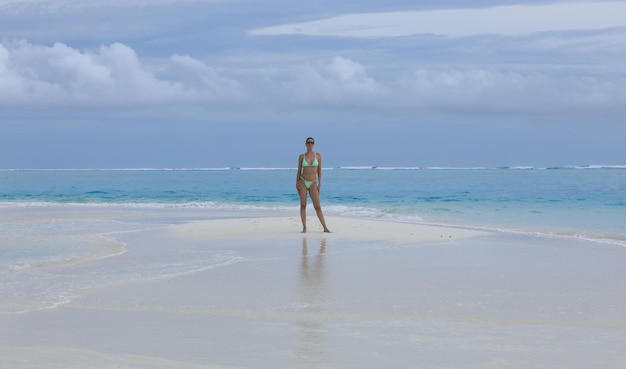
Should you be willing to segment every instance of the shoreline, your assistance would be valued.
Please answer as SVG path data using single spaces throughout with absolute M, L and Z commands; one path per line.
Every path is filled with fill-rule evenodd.
M 2 203 L 9 219 L 17 219 L 21 222 L 32 218 L 37 221 L 46 220 L 54 220 L 69 221 L 73 219 L 86 220 L 106 219 L 123 222 L 137 223 L 140 230 L 142 221 L 148 219 L 159 225 L 176 224 L 183 222 L 191 222 L 220 219 L 293 218 L 297 224 L 287 225 L 302 230 L 297 208 L 255 206 L 242 208 L 234 204 L 222 207 L 211 202 L 203 203 L 190 202 L 173 204 L 165 203 L 60 203 L 52 202 L 50 203 Z M 432 222 L 401 216 L 390 216 L 376 213 L 376 208 L 369 209 L 363 214 L 344 213 L 332 210 L 332 205 L 327 205 L 325 215 L 328 219 L 336 219 L 341 224 L 344 220 L 368 222 L 381 222 L 395 224 L 406 224 L 429 228 L 466 230 L 484 234 L 499 233 L 516 235 L 539 236 L 549 238 L 565 238 L 626 247 L 626 239 L 623 232 L 605 230 L 597 231 L 593 228 L 579 229 L 570 229 L 557 226 L 550 228 L 522 225 L 503 225 L 493 224 L 489 225 L 472 222 L 463 223 L 439 222 Z M 312 226 L 308 233 L 318 230 L 318 220 L 312 209 L 308 208 L 307 213 L 308 224 Z M 371 210 L 374 214 L 365 214 Z M 329 227 L 333 232 L 333 227 L 329 223 Z
M 402 243 L 417 243 L 439 241 L 446 241 L 487 235 L 488 232 L 453 226 L 435 225 L 428 225 L 395 221 L 379 220 L 352 217 L 326 216 L 327 223 L 331 229 L 331 233 L 324 233 L 316 217 L 308 220 L 309 230 L 305 233 L 296 231 L 302 227 L 300 218 L 295 216 L 272 216 L 270 217 L 251 217 L 228 219 L 197 220 L 178 225 L 168 227 L 170 231 L 178 237 L 187 238 L 235 238 L 244 239 L 257 238 L 261 239 L 276 238 L 281 239 L 300 236 L 305 237 L 322 237 L 330 239 L 346 239 L 362 241 L 380 241 Z

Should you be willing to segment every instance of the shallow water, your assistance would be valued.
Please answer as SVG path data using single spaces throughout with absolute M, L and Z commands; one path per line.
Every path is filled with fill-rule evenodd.
M 167 253 L 125 265 L 119 270 L 91 270 L 79 273 L 81 263 L 97 261 L 126 252 L 126 245 L 118 240 L 123 234 L 198 219 L 298 214 L 298 200 L 295 191 L 295 169 L 218 169 L 214 170 L 100 170 L 0 171 L 0 268 L 0 295 L 5 296 L 0 303 L 0 311 L 19 311 L 54 306 L 70 300 L 73 291 L 132 280 L 149 280 L 230 263 L 238 260 L 231 247 L 214 250 L 172 248 Z M 470 169 L 364 168 L 356 169 L 336 168 L 324 170 L 322 197 L 324 211 L 329 215 L 352 216 L 409 222 L 442 224 L 507 231 L 525 235 L 563 236 L 567 239 L 591 239 L 601 244 L 626 245 L 626 170 L 621 168 L 504 169 L 486 168 Z

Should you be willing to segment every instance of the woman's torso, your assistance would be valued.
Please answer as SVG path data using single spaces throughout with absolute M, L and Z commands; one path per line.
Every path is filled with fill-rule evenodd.
M 313 181 L 316 179 L 317 171 L 319 167 L 318 153 L 313 152 L 312 154 L 307 153 L 303 154 L 301 163 L 302 165 L 302 169 L 301 176 L 304 180 Z

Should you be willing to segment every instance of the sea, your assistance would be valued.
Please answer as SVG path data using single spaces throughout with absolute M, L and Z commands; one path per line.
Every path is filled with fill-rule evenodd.
M 133 280 L 151 279 L 225 265 L 242 260 L 235 250 L 222 250 L 210 253 L 206 250 L 187 250 L 111 270 L 78 270 L 77 266 L 123 254 L 126 245 L 118 239 L 120 235 L 185 221 L 234 217 L 288 215 L 299 218 L 299 200 L 295 187 L 297 173 L 295 168 L 227 168 L 71 170 L 0 170 L 0 313 L 17 312 L 54 307 L 68 301 L 81 289 Z M 626 247 L 626 166 L 595 165 L 548 168 L 524 167 L 473 168 L 407 167 L 339 167 L 323 169 L 321 190 L 322 210 L 329 215 L 458 227 L 552 238 L 586 240 L 593 244 Z M 312 208 L 308 222 L 316 221 Z

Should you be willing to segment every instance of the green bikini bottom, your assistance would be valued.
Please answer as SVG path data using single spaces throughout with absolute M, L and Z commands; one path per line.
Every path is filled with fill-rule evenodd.
M 309 181 L 303 180 L 304 183 L 307 189 L 311 188 L 309 187 L 315 182 L 313 181 Z

